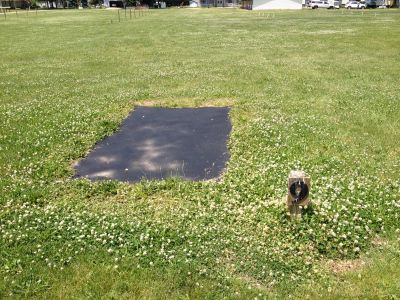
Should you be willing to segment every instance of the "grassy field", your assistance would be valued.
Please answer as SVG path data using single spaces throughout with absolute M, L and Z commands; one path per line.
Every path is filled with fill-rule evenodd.
M 0 15 L 0 298 L 200 298 L 321 298 L 400 298 L 400 256 L 399 233 L 400 201 L 400 84 L 400 10 L 340 11 L 315 10 L 261 13 L 230 9 L 169 9 L 131 15 L 113 10 L 72 10 Z M 99 139 L 114 132 L 132 109 L 139 104 L 173 107 L 221 106 L 230 105 L 233 128 L 229 143 L 231 157 L 222 182 L 189 182 L 178 179 L 134 184 L 73 180 L 73 162 L 83 157 Z M 284 203 L 287 175 L 291 169 L 302 169 L 312 176 L 312 207 L 307 208 L 301 221 L 289 222 Z

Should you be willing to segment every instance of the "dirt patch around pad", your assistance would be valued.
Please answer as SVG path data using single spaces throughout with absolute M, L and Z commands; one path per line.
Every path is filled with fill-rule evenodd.
M 230 98 L 220 98 L 209 100 L 208 98 L 207 100 L 199 98 L 174 98 L 172 99 L 148 99 L 139 101 L 135 103 L 137 106 L 154 107 L 159 107 L 182 108 L 194 108 L 194 107 L 198 108 L 221 107 L 232 107 L 235 101 Z

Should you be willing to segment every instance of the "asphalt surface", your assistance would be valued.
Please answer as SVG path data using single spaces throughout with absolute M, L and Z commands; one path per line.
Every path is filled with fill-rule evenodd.
M 98 142 L 88 156 L 77 163 L 75 167 L 76 173 L 75 178 L 84 177 L 94 180 L 100 180 L 113 179 L 122 181 L 135 182 L 143 179 L 164 179 L 170 177 L 180 177 L 190 180 L 206 180 L 216 178 L 220 176 L 229 158 L 227 143 L 231 129 L 228 107 L 208 108 L 181 108 L 177 109 L 165 108 L 137 107 L 123 122 L 119 130 L 114 134 Z

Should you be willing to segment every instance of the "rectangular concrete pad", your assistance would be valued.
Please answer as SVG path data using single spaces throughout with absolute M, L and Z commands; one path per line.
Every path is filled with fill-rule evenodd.
M 75 166 L 77 178 L 84 177 L 93 180 L 115 179 L 116 180 L 134 182 L 143 179 L 164 179 L 170 177 L 181 177 L 191 180 L 205 180 L 218 177 L 222 172 L 229 157 L 227 142 L 231 129 L 228 107 L 208 108 L 164 108 L 136 107 L 132 113 L 123 122 L 119 130 L 114 134 L 100 141 L 88 155 Z

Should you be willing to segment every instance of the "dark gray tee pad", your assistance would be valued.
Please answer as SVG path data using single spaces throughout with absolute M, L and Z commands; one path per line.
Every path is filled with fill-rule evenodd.
M 76 172 L 76 177 L 85 177 L 93 180 L 110 179 L 125 181 L 138 181 L 143 178 L 150 179 L 161 179 L 178 176 L 191 180 L 202 180 L 215 178 L 219 176 L 224 168 L 229 157 L 227 142 L 231 129 L 229 118 L 229 108 L 225 107 L 211 108 L 183 108 L 177 109 L 161 108 L 137 107 L 122 124 L 120 129 L 114 134 L 100 141 L 88 155 L 75 166 Z

